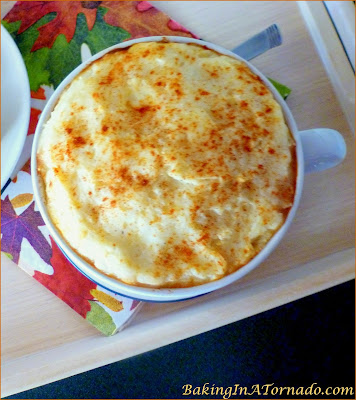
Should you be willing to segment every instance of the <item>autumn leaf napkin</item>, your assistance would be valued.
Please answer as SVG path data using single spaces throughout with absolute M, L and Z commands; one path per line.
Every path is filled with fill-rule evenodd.
M 29 159 L 35 129 L 40 115 L 51 95 L 64 78 L 82 62 L 92 55 L 112 45 L 130 39 L 155 35 L 195 36 L 176 22 L 147 2 L 127 1 L 22 1 L 15 4 L 2 20 L 2 24 L 9 32 L 19 48 L 27 69 L 31 91 L 31 114 L 27 138 L 22 155 L 23 160 Z M 1 248 L 4 253 L 23 269 L 46 287 L 105 335 L 111 335 L 123 328 L 139 308 L 140 302 L 114 294 L 92 282 L 80 273 L 68 261 L 50 236 L 33 199 L 33 190 L 31 181 L 29 160 L 12 180 L 1 195 Z

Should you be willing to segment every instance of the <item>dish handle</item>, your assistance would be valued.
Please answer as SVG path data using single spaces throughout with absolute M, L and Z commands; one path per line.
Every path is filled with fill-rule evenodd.
M 304 172 L 307 173 L 319 172 L 336 166 L 342 162 L 346 155 L 346 144 L 342 135 L 337 130 L 322 128 L 310 129 L 312 130 L 299 131 L 299 133 L 301 140 L 304 158 Z

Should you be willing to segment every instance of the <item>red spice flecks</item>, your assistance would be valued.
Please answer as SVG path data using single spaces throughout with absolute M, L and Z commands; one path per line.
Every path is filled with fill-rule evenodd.
M 77 136 L 73 138 L 73 142 L 74 146 L 79 147 L 84 146 L 86 144 L 86 140 L 82 137 L 81 136 Z
M 174 246 L 174 249 L 175 253 L 180 255 L 184 261 L 188 261 L 192 258 L 193 254 L 193 250 L 188 246 L 185 244 L 181 244 L 183 245 L 178 245 Z
M 204 96 L 209 95 L 210 95 L 210 92 L 207 91 L 203 89 L 199 89 L 198 91 L 200 95 Z
M 198 242 L 200 242 L 208 240 L 210 236 L 208 233 L 206 233 L 200 237 L 197 241 Z
M 143 106 L 145 107 L 136 108 L 136 112 L 137 111 L 141 114 L 143 115 L 144 114 L 147 112 L 152 110 L 152 107 L 150 106 Z

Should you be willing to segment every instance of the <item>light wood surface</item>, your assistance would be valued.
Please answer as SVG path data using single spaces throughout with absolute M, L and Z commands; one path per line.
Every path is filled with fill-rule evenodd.
M 354 161 L 353 156 L 354 136 L 350 129 L 346 115 L 307 28 L 296 2 L 259 2 L 239 1 L 221 2 L 152 2 L 204 39 L 231 48 L 271 24 L 276 22 L 282 29 L 284 44 L 255 59 L 253 63 L 266 75 L 286 84 L 294 90 L 287 101 L 300 128 L 327 127 L 339 130 L 345 137 L 349 150 L 346 160 L 334 169 L 306 176 L 304 193 L 294 223 L 277 249 L 261 266 L 235 284 L 197 299 L 169 304 L 145 304 L 127 329 L 110 338 L 106 338 L 51 293 L 6 258 L 2 256 L 2 322 L 1 326 L 2 340 L 2 397 L 60 379 L 174 342 L 278 306 L 354 278 Z

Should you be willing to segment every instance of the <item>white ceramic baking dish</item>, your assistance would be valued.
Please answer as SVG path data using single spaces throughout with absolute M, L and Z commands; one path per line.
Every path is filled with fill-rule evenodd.
M 41 193 L 37 171 L 36 157 L 39 140 L 44 123 L 47 121 L 61 94 L 68 84 L 87 66 L 107 53 L 115 49 L 125 48 L 139 42 L 166 41 L 184 43 L 194 43 L 211 49 L 219 53 L 241 60 L 239 56 L 217 45 L 204 41 L 182 37 L 168 37 L 157 36 L 137 39 L 121 43 L 111 47 L 93 56 L 67 76 L 53 94 L 42 113 L 36 129 L 32 152 L 32 177 L 36 204 L 53 238 L 66 256 L 76 268 L 93 281 L 113 292 L 133 298 L 145 301 L 157 301 L 162 302 L 183 300 L 202 295 L 219 289 L 234 282 L 261 264 L 275 248 L 281 240 L 292 222 L 297 210 L 303 187 L 304 173 L 317 172 L 338 165 L 344 158 L 346 154 L 346 146 L 342 135 L 337 131 L 321 128 L 304 131 L 298 131 L 296 123 L 286 103 L 268 79 L 250 63 L 244 60 L 251 70 L 263 80 L 281 106 L 287 123 L 296 143 L 297 169 L 297 179 L 294 203 L 283 225 L 275 234 L 261 252 L 247 264 L 235 272 L 218 280 L 197 286 L 185 288 L 161 289 L 133 286 L 121 282 L 102 273 L 84 260 L 69 246 L 52 222 L 49 216 Z

